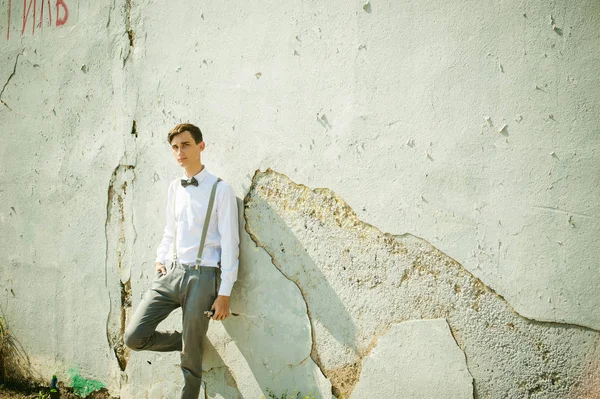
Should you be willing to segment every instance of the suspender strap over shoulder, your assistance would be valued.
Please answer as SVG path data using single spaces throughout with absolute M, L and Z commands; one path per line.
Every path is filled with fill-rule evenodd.
M 200 244 L 196 261 L 196 265 L 200 265 L 208 228 L 216 194 L 217 185 L 222 179 L 217 177 L 217 181 L 213 184 L 208 205 L 203 228 Z M 173 261 L 177 261 L 177 230 L 176 207 L 176 198 L 177 186 L 175 186 L 175 191 L 173 197 Z
M 176 262 L 177 258 L 177 229 L 176 208 L 176 202 L 177 184 L 175 181 L 174 186 L 173 201 L 172 207 L 173 221 L 173 262 Z
M 196 261 L 196 265 L 200 266 L 203 251 L 206 237 L 211 215 L 217 188 L 218 183 L 223 179 L 217 177 L 217 181 L 213 185 L 211 192 L 210 198 L 206 215 L 202 233 L 199 249 Z

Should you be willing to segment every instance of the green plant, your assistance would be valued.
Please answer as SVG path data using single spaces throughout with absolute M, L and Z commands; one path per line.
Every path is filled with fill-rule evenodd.
M 48 399 L 50 398 L 50 394 L 42 391 L 40 391 L 38 395 L 35 397 L 38 399 Z
M 290 394 L 288 394 L 288 390 L 284 391 L 285 392 L 279 395 L 279 396 L 273 392 L 273 391 L 268 388 L 265 390 L 267 390 L 268 398 L 265 398 L 264 394 L 261 399 L 315 399 L 315 398 L 314 394 L 310 393 L 306 394 L 308 395 L 303 396 L 299 391 L 295 390 Z

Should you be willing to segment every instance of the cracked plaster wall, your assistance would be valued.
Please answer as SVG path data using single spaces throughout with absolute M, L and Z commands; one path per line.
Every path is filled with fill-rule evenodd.
M 252 189 L 246 198 L 246 228 L 256 243 L 270 254 L 274 263 L 284 275 L 298 286 L 308 306 L 313 334 L 313 348 L 311 356 L 331 382 L 335 393 L 351 394 L 359 379 L 363 359 L 377 343 L 377 338 L 385 334 L 394 323 L 417 319 L 445 318 L 458 345 L 465 353 L 469 370 L 474 380 L 474 396 L 483 398 L 514 397 L 566 398 L 585 384 L 598 359 L 593 358 L 599 336 L 598 331 L 582 326 L 537 321 L 519 315 L 509 303 L 458 263 L 422 239 L 409 234 L 393 236 L 361 221 L 356 213 L 334 193 L 327 189 L 311 190 L 305 186 L 295 184 L 284 175 L 268 170 L 256 173 Z
M 378 344 L 364 361 L 360 380 L 350 398 L 366 398 L 370 397 L 385 398 L 471 398 L 473 393 L 472 378 L 468 371 L 465 356 L 454 340 L 446 322 L 441 318 L 431 320 L 415 320 L 393 325 L 387 333 L 378 339 Z
M 4 144 L 0 149 L 1 306 L 27 358 L 27 375 L 66 377 L 68 369 L 77 365 L 82 375 L 105 382 L 111 392 L 122 397 L 174 397 L 180 381 L 177 355 L 127 354 L 120 346 L 123 321 L 137 304 L 152 275 L 153 254 L 162 231 L 167 184 L 179 172 L 163 140 L 172 124 L 187 120 L 200 124 L 208 144 L 204 159 L 210 170 L 229 181 L 240 199 L 247 195 L 242 226 L 240 281 L 235 286 L 232 308 L 243 315 L 211 328 L 206 366 L 207 397 L 259 397 L 267 387 L 277 391 L 292 389 L 351 392 L 359 380 L 364 359 L 392 324 L 410 319 L 445 318 L 458 345 L 464 352 L 477 397 L 492 397 L 503 389 L 516 395 L 593 397 L 598 387 L 594 350 L 600 325 L 598 285 L 600 169 L 598 150 L 600 5 L 594 0 L 541 2 L 485 1 L 474 8 L 468 1 L 372 2 L 247 1 L 234 6 L 217 2 L 182 1 L 176 6 L 133 0 L 96 3 L 61 1 L 69 9 L 45 8 L 43 1 L 26 1 L 39 9 L 23 18 L 23 2 L 0 1 L 0 37 L 5 38 L 0 65 L 0 115 Z M 331 209 L 340 209 L 342 225 L 330 224 Z M 164 325 L 176 329 L 180 315 L 176 312 Z M 331 191 L 314 192 L 285 178 Z M 293 204 L 303 195 L 315 203 Z

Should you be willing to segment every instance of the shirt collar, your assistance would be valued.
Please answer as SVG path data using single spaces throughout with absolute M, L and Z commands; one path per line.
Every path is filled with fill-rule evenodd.
M 203 165 L 203 169 L 198 173 L 195 175 L 194 176 L 199 183 L 208 176 L 208 172 L 206 166 L 207 165 Z M 186 174 L 184 172 L 182 179 L 186 180 L 190 180 L 191 178 L 192 177 L 188 178 Z

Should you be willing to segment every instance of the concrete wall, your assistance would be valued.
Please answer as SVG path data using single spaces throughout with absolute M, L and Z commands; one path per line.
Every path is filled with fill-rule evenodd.
M 120 398 L 173 398 L 181 383 L 177 354 L 130 353 L 122 345 L 123 328 L 152 278 L 154 253 L 162 232 L 167 184 L 180 173 L 164 140 L 173 124 L 189 120 L 202 128 L 207 146 L 203 159 L 209 170 L 231 183 L 239 198 L 241 237 L 241 273 L 232 295 L 232 309 L 242 315 L 211 325 L 205 361 L 206 398 L 258 398 L 268 390 L 316 392 L 318 398 L 421 397 L 478 397 L 593 398 L 600 394 L 599 360 L 600 210 L 600 3 L 596 0 L 559 1 L 325 1 L 164 2 L 131 0 L 102 2 L 1 0 L 0 125 L 2 129 L 0 206 L 0 306 L 16 343 L 10 363 L 28 378 L 47 379 L 54 373 L 67 382 L 73 373 L 101 383 Z M 165 321 L 165 328 L 178 328 L 180 311 Z

